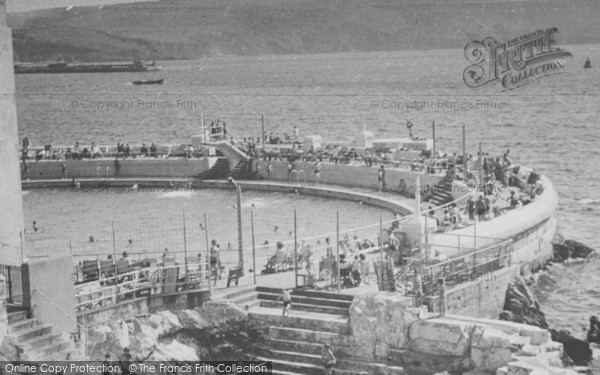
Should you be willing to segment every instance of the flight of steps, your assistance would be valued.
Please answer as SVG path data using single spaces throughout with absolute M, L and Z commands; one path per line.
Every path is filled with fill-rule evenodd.
M 230 172 L 229 161 L 225 158 L 218 158 L 213 166 L 208 170 L 199 174 L 196 178 L 202 180 L 221 179 L 225 179 L 229 176 Z
M 452 178 L 446 176 L 437 184 L 433 186 L 429 196 L 428 195 L 427 201 L 436 205 L 439 206 L 449 202 L 453 201 L 452 192 Z
M 53 332 L 53 326 L 48 324 L 44 324 L 33 318 L 27 318 L 27 311 L 15 311 L 8 314 L 8 332 L 6 337 L 15 344 L 18 352 L 18 360 L 49 360 L 56 361 L 72 359 L 73 353 L 73 349 L 71 343 L 63 338 L 62 334 Z
M 260 305 L 251 309 L 248 315 L 254 320 L 269 325 L 269 335 L 265 344 L 257 350 L 257 360 L 273 361 L 273 374 L 286 375 L 311 374 L 323 374 L 323 366 L 321 361 L 323 344 L 328 343 L 337 357 L 337 363 L 333 369 L 333 374 L 346 375 L 405 374 L 402 368 L 384 363 L 372 363 L 354 359 L 351 346 L 352 339 L 349 322 L 349 308 L 354 296 L 341 294 L 301 289 L 296 289 L 291 293 L 292 305 L 290 316 L 285 318 L 285 324 L 281 327 L 282 301 L 274 302 L 280 294 L 280 288 L 257 287 Z
M 244 161 L 239 163 L 229 172 L 229 177 L 230 177 L 236 180 L 240 179 L 244 179 L 248 177 L 246 171 L 247 162 Z

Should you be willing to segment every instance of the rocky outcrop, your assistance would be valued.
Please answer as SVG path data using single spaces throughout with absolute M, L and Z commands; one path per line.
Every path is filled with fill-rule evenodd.
M 567 240 L 562 243 L 553 243 L 554 256 L 554 260 L 559 262 L 563 262 L 568 259 L 575 258 L 587 258 L 596 252 L 594 249 L 587 246 L 580 242 L 572 240 Z
M 503 320 L 537 326 L 546 329 L 550 328 L 545 319 L 544 313 L 540 309 L 539 302 L 535 298 L 524 280 L 519 276 L 513 283 L 509 284 L 506 294 L 504 309 L 499 318 Z M 565 354 L 576 364 L 586 364 L 590 362 L 592 358 L 592 352 L 588 342 L 575 338 L 567 331 L 562 331 L 550 330 L 551 334 L 552 340 L 563 344 Z
M 506 293 L 504 306 L 499 318 L 501 320 L 509 321 L 531 325 L 546 329 L 550 328 L 549 327 L 544 314 L 540 309 L 539 303 L 531 291 L 523 278 L 517 277 L 513 283 L 509 284 Z
M 600 320 L 595 316 L 591 316 L 590 319 L 590 327 L 587 334 L 587 340 L 589 343 L 593 343 L 600 344 Z
M 355 353 L 363 358 L 387 358 L 389 348 L 401 348 L 408 344 L 408 333 L 410 325 L 420 319 L 420 310 L 406 305 L 406 300 L 399 299 L 395 293 L 389 292 L 381 292 L 379 293 L 369 293 L 355 297 L 350 308 L 350 320 L 351 328 L 355 342 L 355 346 L 363 349 L 363 353 Z
M 575 365 L 587 365 L 592 359 L 593 354 L 588 342 L 573 337 L 568 331 L 564 330 L 557 331 L 555 330 L 551 330 L 552 340 L 563 344 L 564 351 L 573 362 Z
M 84 335 L 84 341 L 86 356 L 88 360 L 103 360 L 106 354 L 110 354 L 112 358 L 118 358 L 125 348 L 129 348 L 134 361 L 190 361 L 218 359 L 220 350 L 229 353 L 243 353 L 242 345 L 247 345 L 250 339 L 244 341 L 242 337 L 249 337 L 246 331 L 248 320 L 245 311 L 236 305 L 226 301 L 208 301 L 195 310 L 163 311 L 146 316 L 133 317 L 126 320 L 118 319 L 89 328 Z M 257 330 L 253 330 L 252 334 L 261 335 Z

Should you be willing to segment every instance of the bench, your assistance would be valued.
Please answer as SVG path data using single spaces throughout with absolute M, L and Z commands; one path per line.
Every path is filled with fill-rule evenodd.
M 231 280 L 235 280 L 235 284 L 237 287 L 241 273 L 241 267 L 237 266 L 229 269 L 229 271 L 227 281 L 227 287 L 230 287 Z

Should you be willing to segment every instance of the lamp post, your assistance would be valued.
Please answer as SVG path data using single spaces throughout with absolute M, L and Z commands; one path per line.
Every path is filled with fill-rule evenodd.
M 239 256 L 240 276 L 244 276 L 244 268 L 243 249 L 242 226 L 242 210 L 241 203 L 242 205 L 241 194 L 241 186 L 236 183 L 237 191 L 238 223 L 238 236 Z
M 232 177 L 228 177 L 226 182 L 232 184 L 236 188 L 237 194 L 237 210 L 238 232 L 238 248 L 239 256 L 240 276 L 244 276 L 244 269 L 243 248 L 242 225 L 242 208 L 241 187 Z

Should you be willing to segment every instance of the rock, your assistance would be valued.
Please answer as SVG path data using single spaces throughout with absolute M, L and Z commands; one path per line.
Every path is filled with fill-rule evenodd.
M 553 243 L 553 260 L 556 262 L 561 262 L 561 263 L 571 258 L 571 249 L 567 246 L 563 244 L 557 243 Z
M 560 261 L 564 261 L 570 258 L 586 258 L 595 253 L 595 250 L 585 245 L 580 242 L 572 240 L 565 240 L 562 244 L 558 243 L 553 244 L 554 256 L 555 260 Z
M 198 312 L 194 310 L 180 310 L 176 312 L 177 316 L 181 325 L 186 329 L 193 330 L 198 330 L 203 329 L 211 325 L 211 322 L 207 320 L 200 316 Z
M 539 303 L 530 290 L 523 278 L 517 277 L 513 283 L 509 284 L 506 293 L 504 306 L 499 318 L 501 320 L 509 321 L 531 325 L 546 329 L 550 328 L 549 327 L 544 314 L 540 309 Z
M 595 253 L 595 250 L 577 241 L 571 240 L 566 240 L 563 244 L 571 249 L 571 258 L 586 258 Z
M 159 344 L 151 355 L 146 359 L 149 361 L 164 361 L 168 362 L 175 361 L 181 362 L 186 361 L 199 361 L 200 359 L 194 348 L 188 346 L 183 344 L 176 340 L 174 340 L 168 344 Z
M 179 332 L 175 338 L 175 340 L 181 343 L 186 346 L 193 348 L 198 356 L 199 360 L 203 360 L 207 361 L 211 359 L 210 351 L 206 348 L 201 346 L 197 343 L 196 339 L 192 333 L 188 331 Z
M 209 301 L 204 303 L 199 307 L 194 310 L 206 321 L 210 322 L 210 325 L 215 326 L 219 326 L 225 323 L 236 321 L 241 321 L 247 319 L 247 312 L 240 306 L 227 300 L 218 300 L 214 301 Z
M 408 344 L 408 333 L 410 324 L 420 319 L 420 310 L 406 305 L 407 301 L 399 298 L 393 292 L 380 292 L 378 293 L 367 293 L 355 297 L 350 308 L 350 322 L 354 340 L 354 346 L 361 349 L 362 353 L 356 353 L 358 357 L 373 358 L 387 358 L 389 348 L 401 348 Z
M 441 319 L 422 320 L 412 323 L 409 332 L 410 343 L 409 348 L 415 351 L 429 353 L 436 353 L 436 355 L 448 355 L 456 357 L 467 357 L 470 349 L 471 337 L 475 329 L 475 325 L 466 322 L 439 318 Z
M 565 354 L 577 365 L 587 365 L 591 361 L 593 353 L 588 342 L 574 338 L 568 331 L 560 330 L 562 331 L 550 330 L 552 336 L 552 340 L 562 343 Z
M 180 322 L 178 317 L 172 312 L 167 310 L 158 312 L 149 316 L 147 320 L 149 325 L 155 330 L 158 337 L 163 337 L 167 336 L 172 335 L 182 329 L 183 327 Z
M 471 342 L 471 359 L 473 360 L 476 370 L 487 371 L 493 373 L 500 367 L 505 366 L 512 358 L 512 346 L 509 335 L 495 329 L 488 327 L 477 327 L 473 334 Z
M 146 319 L 135 318 L 130 325 L 130 330 L 129 334 L 130 338 L 130 343 L 129 347 L 133 360 L 144 360 L 153 353 L 158 344 L 159 338 L 157 332 L 147 323 Z
M 113 358 L 117 358 L 122 353 L 124 348 L 129 346 L 129 337 L 124 337 L 129 335 L 128 330 L 123 329 L 123 321 L 115 321 L 109 323 L 91 327 L 87 329 L 85 343 L 86 347 L 85 349 L 88 359 L 93 360 L 103 360 L 107 353 L 111 354 Z
M 590 327 L 587 334 L 587 341 L 590 343 L 595 343 L 600 344 L 600 322 L 596 316 L 591 316 L 590 319 Z

